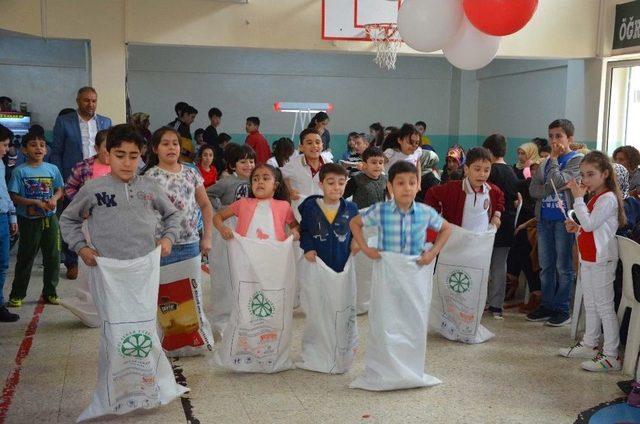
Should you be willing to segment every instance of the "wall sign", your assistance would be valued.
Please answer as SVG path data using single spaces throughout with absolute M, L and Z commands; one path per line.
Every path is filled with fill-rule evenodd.
M 614 50 L 640 46 L 640 0 L 634 1 L 622 4 L 616 5 L 616 11 L 613 41 L 613 48 Z

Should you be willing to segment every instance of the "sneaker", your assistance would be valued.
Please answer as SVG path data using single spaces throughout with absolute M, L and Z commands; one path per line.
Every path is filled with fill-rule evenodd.
M 564 312 L 557 312 L 552 315 L 552 316 L 546 323 L 547 326 L 557 327 L 561 327 L 567 325 L 571 323 L 571 317 L 568 313 Z
M 636 382 L 633 382 L 631 386 L 631 391 L 628 396 L 627 403 L 629 406 L 634 407 L 640 407 L 640 383 Z
M 541 305 L 537 310 L 528 314 L 525 318 L 527 321 L 534 322 L 538 322 L 547 321 L 553 316 L 553 311 Z
M 564 357 L 571 358 L 577 358 L 590 359 L 594 357 L 599 352 L 598 348 L 594 348 L 588 347 L 583 345 L 582 342 L 577 342 L 573 347 L 567 348 L 563 348 L 559 349 L 559 355 Z
M 19 320 L 19 315 L 9 312 L 7 308 L 3 305 L 0 305 L 0 322 L 14 322 Z
M 606 355 L 600 352 L 592 359 L 581 363 L 581 368 L 588 371 L 597 372 L 601 372 L 618 371 L 622 369 L 622 362 L 619 356 L 615 357 Z
M 55 305 L 59 305 L 59 297 L 55 295 L 51 295 L 46 297 L 46 303 L 48 304 Z
M 489 306 L 489 307 L 486 309 L 492 313 L 494 319 L 499 320 L 500 320 L 504 319 L 503 315 L 503 311 L 502 309 Z
M 18 298 L 11 298 L 7 304 L 8 307 L 18 308 L 22 306 L 23 300 Z

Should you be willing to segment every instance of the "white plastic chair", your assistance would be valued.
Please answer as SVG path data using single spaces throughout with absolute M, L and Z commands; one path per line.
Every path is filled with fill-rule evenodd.
M 636 265 L 640 266 L 640 245 L 626 237 L 616 236 L 618 242 L 619 252 L 619 256 L 623 265 L 623 294 L 618 313 L 618 317 L 621 322 L 626 307 L 632 308 L 625 351 L 623 367 L 623 373 L 633 377 L 640 349 L 640 303 L 635 297 L 632 274 L 632 267 Z

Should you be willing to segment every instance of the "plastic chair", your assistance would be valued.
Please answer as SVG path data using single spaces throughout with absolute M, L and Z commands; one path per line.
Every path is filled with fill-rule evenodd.
M 616 236 L 618 241 L 619 255 L 623 265 L 623 296 L 618 313 L 619 320 L 624 316 L 624 310 L 628 307 L 632 308 L 623 365 L 623 373 L 633 377 L 640 349 L 640 303 L 635 295 L 633 276 L 632 272 L 634 265 L 640 266 L 640 245 L 630 239 L 620 236 Z

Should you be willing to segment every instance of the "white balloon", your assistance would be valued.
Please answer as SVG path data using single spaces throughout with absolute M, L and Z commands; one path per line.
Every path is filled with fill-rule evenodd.
M 488 35 L 475 28 L 465 16 L 458 32 L 455 36 L 443 49 L 444 54 L 450 63 L 460 69 L 467 70 L 476 70 L 482 68 L 490 63 L 496 55 L 501 41 L 501 37 Z
M 456 34 L 464 16 L 462 0 L 404 0 L 398 14 L 398 30 L 404 42 L 417 51 L 430 52 L 442 49 Z

